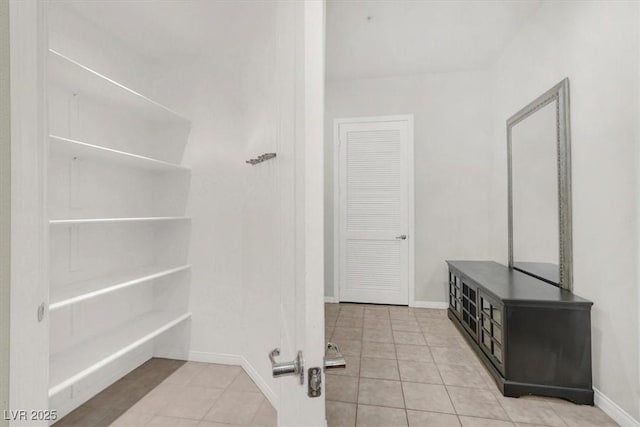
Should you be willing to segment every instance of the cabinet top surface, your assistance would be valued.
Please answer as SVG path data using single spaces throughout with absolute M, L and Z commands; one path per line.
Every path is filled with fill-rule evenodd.
M 591 302 L 572 293 L 544 282 L 521 272 L 509 268 L 493 261 L 452 261 L 448 260 L 447 264 L 452 268 L 458 271 L 477 283 L 501 300 L 517 302 L 533 301 L 582 304 L 593 305 Z

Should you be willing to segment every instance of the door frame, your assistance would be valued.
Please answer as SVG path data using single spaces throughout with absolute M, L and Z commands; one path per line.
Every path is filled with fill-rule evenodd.
M 340 169 L 339 128 L 341 124 L 358 123 L 378 123 L 400 121 L 406 121 L 408 125 L 407 135 L 408 137 L 407 156 L 408 196 L 408 270 L 408 307 L 415 307 L 415 180 L 414 165 L 415 161 L 414 154 L 414 114 L 402 114 L 400 115 L 372 116 L 341 118 L 334 119 L 333 134 L 333 149 L 334 153 L 333 164 L 333 201 L 334 209 L 333 218 L 334 234 L 333 238 L 334 254 L 334 280 L 333 293 L 335 302 L 340 302 L 340 262 L 341 258 L 340 245 L 340 198 L 339 194 L 340 184 Z

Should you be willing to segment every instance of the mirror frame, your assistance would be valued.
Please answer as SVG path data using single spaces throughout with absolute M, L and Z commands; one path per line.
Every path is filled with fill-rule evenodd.
M 560 82 L 513 115 L 507 121 L 507 148 L 508 170 L 508 243 L 509 267 L 533 276 L 533 273 L 514 267 L 513 248 L 513 196 L 512 173 L 512 127 L 550 103 L 557 101 L 556 113 L 557 123 L 557 162 L 559 243 L 559 287 L 572 292 L 573 286 L 572 217 L 571 174 L 570 106 L 569 101 L 569 79 L 565 78 Z

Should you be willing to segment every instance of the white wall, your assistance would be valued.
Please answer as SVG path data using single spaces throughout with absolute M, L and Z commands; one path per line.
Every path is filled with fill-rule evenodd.
M 489 73 L 480 71 L 369 79 L 328 81 L 326 88 L 325 151 L 325 296 L 333 297 L 334 272 L 333 163 L 333 122 L 335 118 L 403 114 L 415 114 L 415 236 L 409 236 L 415 240 L 415 301 L 446 303 L 446 259 L 487 259 L 488 233 L 489 122 L 490 118 L 489 89 Z
M 157 64 L 167 72 L 154 82 L 160 97 L 192 120 L 192 128 L 183 163 L 193 168 L 187 214 L 193 218 L 190 253 L 192 272 L 190 309 L 193 313 L 190 350 L 192 359 L 217 363 L 243 364 L 271 401 L 276 402 L 280 380 L 272 378 L 268 352 L 281 344 L 281 242 L 284 233 L 281 227 L 281 204 L 287 196 L 282 194 L 279 182 L 285 163 L 291 154 L 283 151 L 280 119 L 290 111 L 280 105 L 281 77 L 278 73 L 279 59 L 283 55 L 277 43 L 276 3 L 222 4 L 220 13 L 229 13 L 229 19 L 235 19 L 234 32 L 228 39 L 212 40 L 213 59 L 204 58 L 193 64 Z M 244 162 L 266 152 L 277 152 L 278 158 L 254 167 Z M 283 358 L 291 354 L 283 350 Z
M 11 166 L 10 99 L 8 95 L 10 91 L 10 56 L 9 33 L 9 2 L 1 2 L 0 7 L 0 99 L 2 99 L 0 106 L 0 165 L 0 338 L 0 380 L 0 411 L 8 410 L 9 400 L 9 369 L 10 295 L 10 259 L 11 213 Z M 8 422 L 0 419 L 0 426 L 7 426 Z
M 571 106 L 574 264 L 574 292 L 594 302 L 592 314 L 593 385 L 636 419 L 640 419 L 640 393 L 638 347 L 637 251 L 636 232 L 638 225 L 636 172 L 638 127 L 638 52 L 639 4 L 635 2 L 545 2 L 505 51 L 493 69 L 494 114 L 492 121 L 492 157 L 490 243 L 490 257 L 504 264 L 507 260 L 507 196 L 505 119 L 566 76 L 570 78 Z

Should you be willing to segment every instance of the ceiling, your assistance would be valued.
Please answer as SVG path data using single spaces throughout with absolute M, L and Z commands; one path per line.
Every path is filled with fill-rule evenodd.
M 327 0 L 327 79 L 368 78 L 410 74 L 461 71 L 488 67 L 495 60 L 527 19 L 540 4 L 542 0 Z M 231 51 L 252 42 L 260 43 L 259 28 L 263 28 L 276 0 L 59 0 L 52 1 L 70 6 L 83 17 L 122 36 L 122 41 L 152 62 L 183 61 L 202 56 L 217 60 L 223 51 Z
M 486 68 L 495 60 L 527 19 L 542 2 L 538 0 L 484 0 L 468 1 L 398 0 L 327 0 L 327 79 L 340 79 L 371 78 L 411 74 L 461 71 Z

